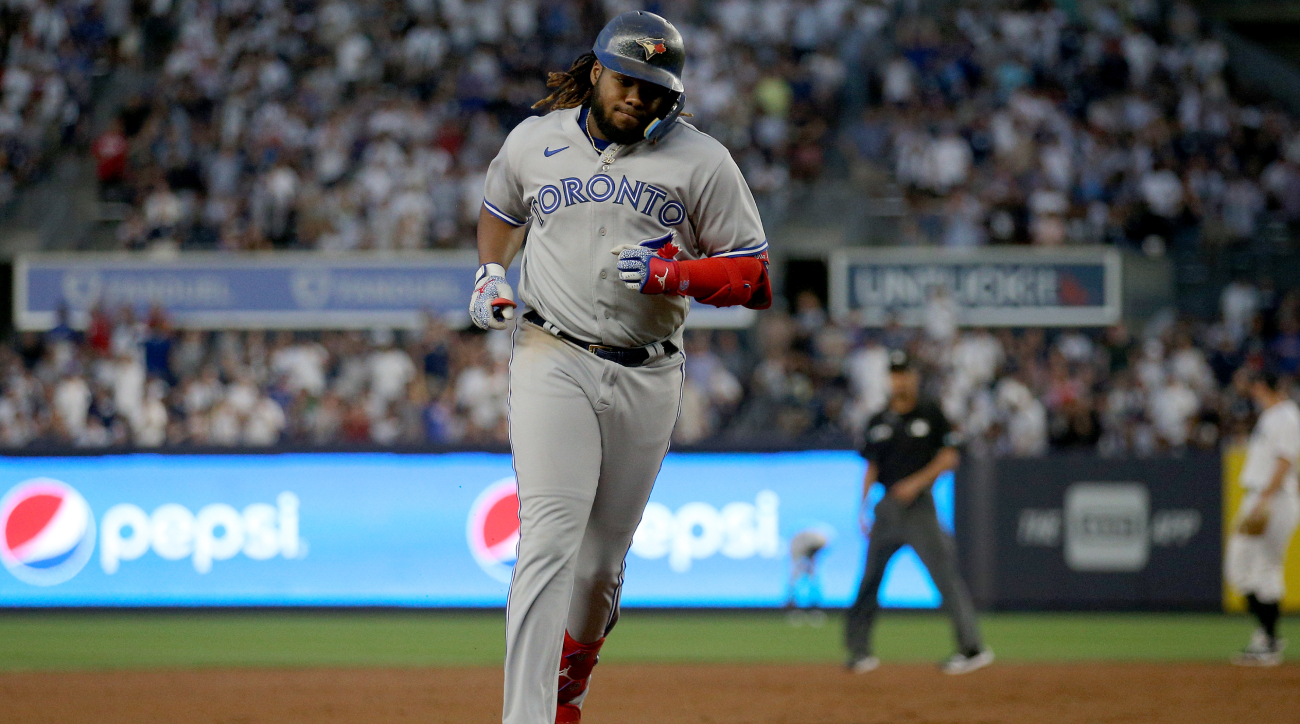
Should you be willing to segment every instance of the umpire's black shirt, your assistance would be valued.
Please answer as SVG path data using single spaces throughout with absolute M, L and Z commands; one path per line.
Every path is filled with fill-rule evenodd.
M 871 465 L 877 466 L 877 479 L 888 488 L 930 463 L 942 448 L 956 446 L 955 437 L 950 424 L 938 405 L 922 400 L 908 413 L 900 415 L 889 408 L 871 418 L 867 426 L 866 441 L 861 453 Z

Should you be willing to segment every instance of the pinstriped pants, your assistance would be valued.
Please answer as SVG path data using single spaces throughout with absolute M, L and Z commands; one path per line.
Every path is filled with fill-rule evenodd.
M 684 368 L 680 354 L 639 368 L 627 368 L 597 357 L 526 322 L 519 323 L 515 334 L 509 385 L 509 427 L 520 499 L 520 542 L 508 601 L 503 724 L 553 724 L 557 705 L 557 680 L 564 630 L 580 642 L 593 642 L 606 634 L 617 620 L 624 560 L 666 452 L 679 409 Z

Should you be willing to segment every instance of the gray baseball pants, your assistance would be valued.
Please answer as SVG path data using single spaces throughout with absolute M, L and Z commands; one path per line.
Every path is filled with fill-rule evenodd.
M 509 428 L 520 501 L 520 542 L 508 599 L 503 724 L 554 724 L 557 704 L 557 681 L 565 629 L 581 643 L 594 642 L 607 634 L 617 621 L 625 558 L 668 447 L 678 413 L 684 374 L 683 357 L 679 354 L 633 369 L 599 358 L 526 322 L 520 322 L 515 333 L 509 385 Z
M 972 652 L 983 648 L 972 600 L 958 572 L 955 545 L 951 537 L 941 530 L 932 495 L 927 490 L 908 507 L 887 495 L 877 504 L 866 559 L 865 569 L 856 601 L 848 611 L 845 634 L 847 648 L 852 659 L 872 654 L 871 634 L 874 618 L 878 609 L 878 592 L 888 560 L 904 545 L 911 545 L 927 568 L 942 598 L 942 605 L 952 619 L 960 652 Z

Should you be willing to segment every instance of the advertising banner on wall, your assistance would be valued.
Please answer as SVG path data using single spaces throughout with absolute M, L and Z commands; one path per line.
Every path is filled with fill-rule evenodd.
M 1110 460 L 1087 455 L 997 461 L 995 477 L 995 533 L 993 591 L 996 606 L 1014 608 L 1218 608 L 1221 594 L 1220 485 L 1219 458 L 1211 452 L 1176 458 Z
M 21 457 L 0 459 L 0 563 L 0 606 L 354 606 L 491 607 L 504 606 L 518 538 L 517 500 L 510 457 L 498 454 L 403 455 L 377 454 L 133 455 L 94 457 Z M 790 540 L 801 531 L 817 530 L 830 540 L 819 557 L 815 585 L 823 606 L 846 606 L 855 594 L 864 551 L 857 513 L 864 462 L 852 452 L 796 452 L 761 454 L 671 454 L 666 461 L 627 560 L 624 605 L 670 607 L 766 607 L 783 605 L 790 591 Z M 938 595 L 914 553 L 896 556 L 881 594 L 885 606 L 936 607 Z M 953 483 L 948 475 L 935 491 L 942 517 L 951 528 Z
M 946 295 L 955 308 L 958 324 L 977 326 L 1105 326 L 1119 321 L 1121 312 L 1121 255 L 1113 249 L 1045 249 L 1033 250 L 994 248 L 959 250 L 931 248 L 845 248 L 831 253 L 829 273 L 831 311 L 837 318 L 854 318 L 866 326 L 883 325 L 896 318 L 903 326 L 921 326 L 928 306 L 936 296 Z
M 66 306 L 75 325 L 81 325 L 97 303 L 113 311 L 129 305 L 141 316 L 154 304 L 163 307 L 177 326 L 195 328 L 322 328 L 419 327 L 427 313 L 439 315 L 454 327 L 468 324 L 467 308 L 478 263 L 475 252 L 440 252 L 333 255 L 286 252 L 249 255 L 192 252 L 162 259 L 144 254 L 22 254 L 15 260 L 14 313 L 18 329 L 41 330 L 56 326 L 59 307 Z M 688 319 L 688 326 L 741 328 L 751 325 L 755 312 L 742 308 L 722 309 L 695 304 Z M 507 274 L 509 281 L 518 288 L 518 263 Z

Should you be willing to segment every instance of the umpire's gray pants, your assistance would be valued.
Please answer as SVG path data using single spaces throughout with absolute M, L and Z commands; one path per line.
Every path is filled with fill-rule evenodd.
M 902 546 L 911 545 L 927 568 L 942 597 L 942 605 L 952 619 L 960 652 L 972 652 L 983 647 L 971 598 L 958 573 L 955 547 L 952 538 L 940 529 L 932 495 L 928 491 L 920 495 L 909 507 L 887 495 L 877 504 L 866 559 L 865 569 L 856 601 L 848 613 L 846 624 L 846 644 L 852 659 L 872 654 L 871 634 L 874 618 L 878 608 L 878 593 L 887 563 Z
M 508 724 L 553 724 L 556 716 L 558 672 L 565 630 L 582 643 L 594 642 L 611 630 L 617 619 L 624 560 L 666 452 L 678 412 L 683 380 L 683 358 L 680 354 L 634 369 L 601 359 L 526 322 L 520 322 L 515 334 L 509 381 L 509 428 L 520 503 L 520 538 L 507 609 L 503 723 Z

